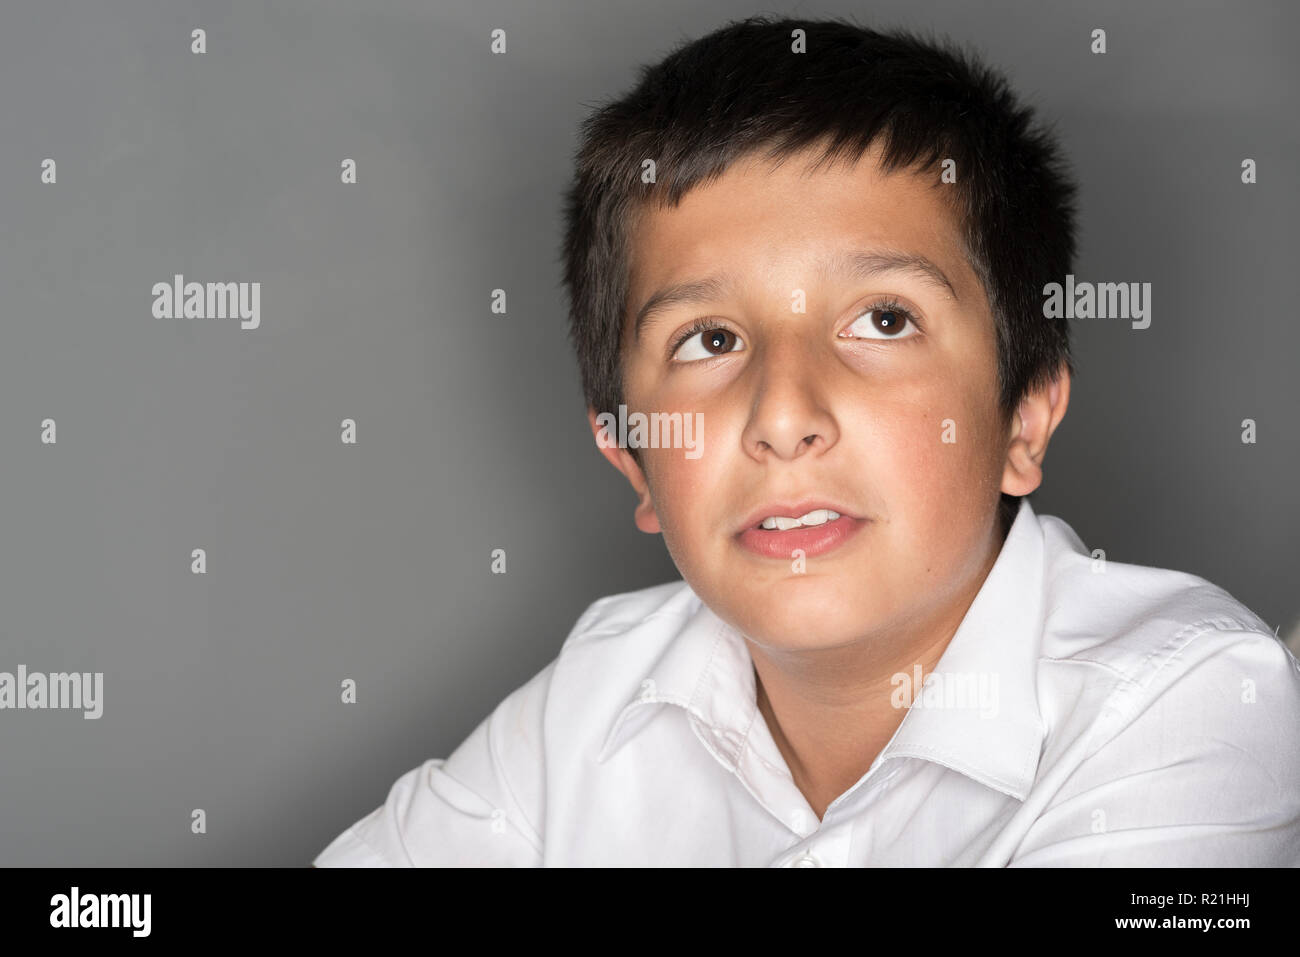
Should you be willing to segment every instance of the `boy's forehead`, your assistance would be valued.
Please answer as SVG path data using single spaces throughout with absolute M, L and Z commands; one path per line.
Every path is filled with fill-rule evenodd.
M 714 179 L 689 190 L 674 208 L 651 203 L 641 209 L 630 233 L 629 313 L 660 285 L 701 278 L 720 269 L 757 271 L 796 261 L 815 273 L 826 264 L 863 251 L 887 251 L 923 257 L 938 265 L 962 299 L 979 283 L 967 262 L 957 217 L 951 205 L 953 185 L 940 182 L 939 173 L 906 169 L 885 173 L 879 167 L 879 150 L 874 147 L 855 161 L 820 162 L 822 150 L 810 148 L 775 162 L 757 154 L 737 160 Z

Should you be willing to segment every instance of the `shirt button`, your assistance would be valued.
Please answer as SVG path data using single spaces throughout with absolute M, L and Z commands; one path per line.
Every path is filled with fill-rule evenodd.
M 793 867 L 821 867 L 820 863 L 816 858 L 806 852 L 803 856 L 795 860 L 791 865 Z

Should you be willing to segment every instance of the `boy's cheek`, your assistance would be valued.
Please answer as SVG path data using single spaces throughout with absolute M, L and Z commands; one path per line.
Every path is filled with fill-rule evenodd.
M 894 544 L 903 549 L 908 541 L 940 542 L 966 539 L 971 529 L 980 525 L 990 505 L 990 476 L 995 467 L 990 450 L 994 438 L 979 418 L 960 409 L 946 416 L 931 407 L 897 417 L 889 428 L 878 432 L 869 445 L 861 446 L 858 472 L 866 506 L 879 508 L 893 535 L 902 531 L 902 540 Z
M 711 457 L 707 453 L 699 459 L 691 460 L 685 459 L 682 450 L 643 450 L 647 477 L 664 541 L 675 558 L 689 544 L 692 532 L 698 535 L 702 527 L 702 520 L 718 507 L 716 503 L 710 504 L 708 492 Z

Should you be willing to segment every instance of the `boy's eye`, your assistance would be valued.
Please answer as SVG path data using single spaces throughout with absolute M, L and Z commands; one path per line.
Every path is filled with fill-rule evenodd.
M 839 337 L 884 340 L 913 338 L 920 327 L 911 311 L 892 299 L 873 305 L 862 313 Z M 744 341 L 727 328 L 710 324 L 708 320 L 700 320 L 689 327 L 675 341 L 670 356 L 674 361 L 683 362 L 701 361 L 744 350 Z
M 882 303 L 871 307 L 859 315 L 855 322 L 842 333 L 842 337 L 884 340 L 910 338 L 916 334 L 917 325 L 914 317 L 910 311 L 895 303 Z M 907 334 L 901 332 L 910 326 L 913 331 Z
M 744 342 L 735 334 L 726 328 L 704 326 L 687 330 L 679 340 L 674 351 L 674 358 L 681 362 L 694 361 L 716 357 L 727 353 L 744 350 Z

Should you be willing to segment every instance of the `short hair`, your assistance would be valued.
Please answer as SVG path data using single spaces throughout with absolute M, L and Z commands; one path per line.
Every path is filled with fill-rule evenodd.
M 1042 287 L 1073 272 L 1076 188 L 1054 136 L 1015 98 L 1005 78 L 956 46 L 902 30 L 879 32 L 842 19 L 800 20 L 758 16 L 732 22 L 697 40 L 685 42 L 656 64 L 643 67 L 634 89 L 596 109 L 583 123 L 572 182 L 565 196 L 562 264 L 569 305 L 569 335 L 577 356 L 585 402 L 597 412 L 615 412 L 623 400 L 622 362 L 630 273 L 629 236 L 645 208 L 675 206 L 689 189 L 712 181 L 733 163 L 763 150 L 772 161 L 820 143 L 826 144 L 820 161 L 858 158 L 879 141 L 883 170 L 935 171 L 946 158 L 955 161 L 956 181 L 947 187 L 967 259 L 983 285 L 995 324 L 1000 415 L 1006 423 L 1028 391 L 1050 384 L 1062 364 L 1074 375 L 1067 319 L 1044 316 Z M 1004 529 L 1014 516 L 1019 498 L 1002 495 Z M 807 53 L 791 51 L 795 29 L 805 31 Z M 655 160 L 657 182 L 642 182 L 644 160 Z

